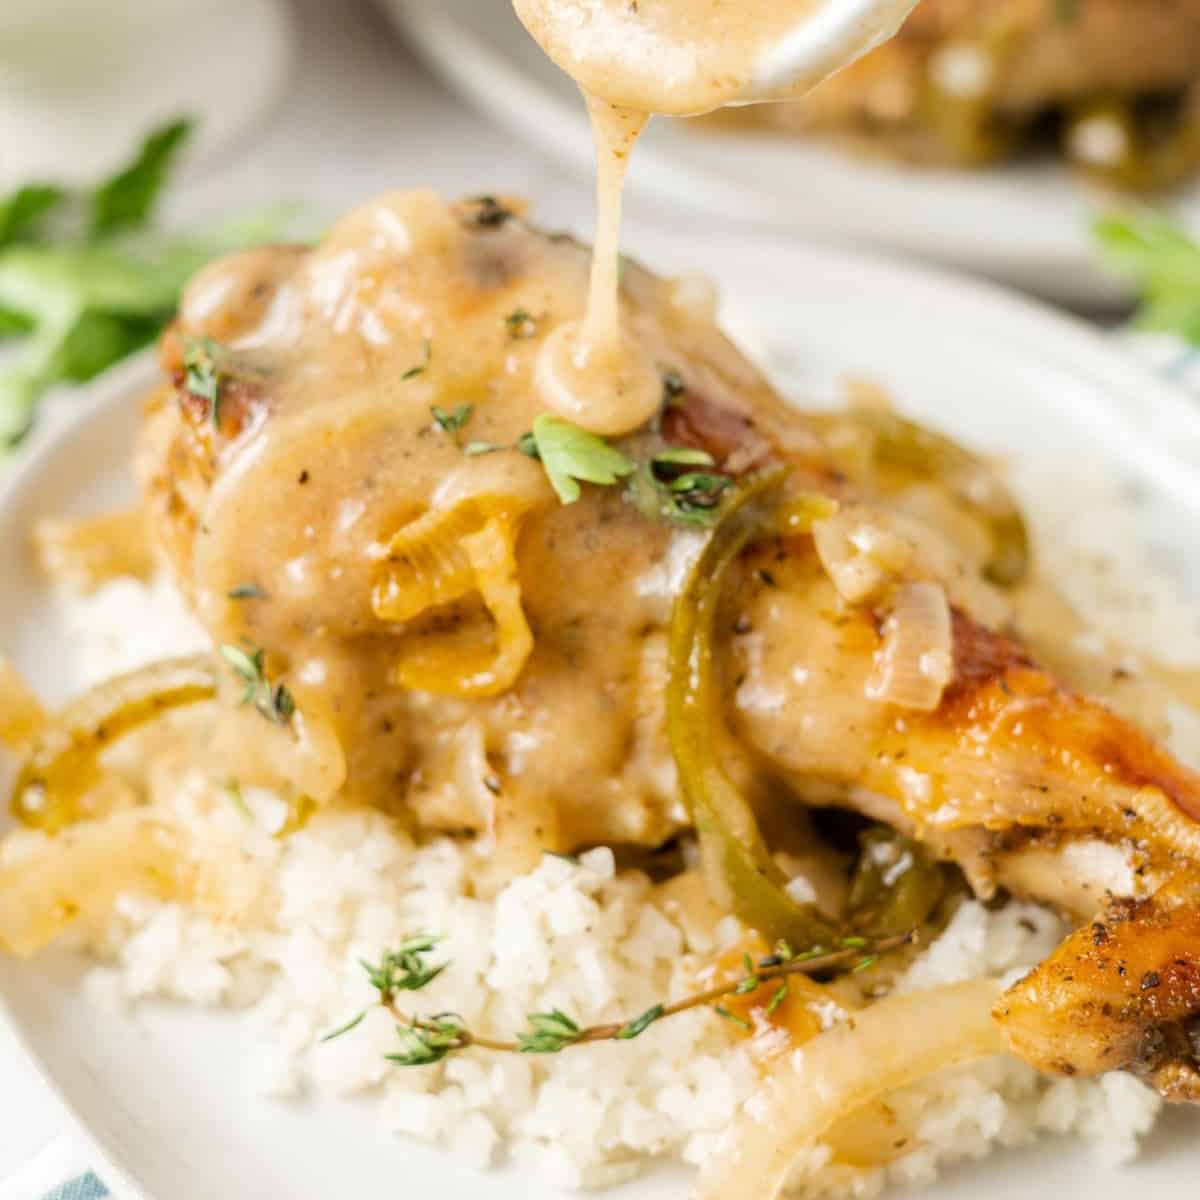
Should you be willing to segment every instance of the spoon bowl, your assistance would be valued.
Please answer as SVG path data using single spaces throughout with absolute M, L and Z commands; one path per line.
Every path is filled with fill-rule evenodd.
M 633 5 L 626 0 L 512 0 L 518 16 L 544 52 L 590 96 L 612 105 L 650 114 L 696 115 L 729 105 L 741 105 L 799 95 L 893 35 L 911 11 L 917 0 L 741 0 L 735 4 L 714 4 L 709 0 L 658 0 L 653 4 Z
M 917 0 L 825 0 L 762 54 L 748 90 L 732 104 L 746 105 L 803 93 L 893 37 L 915 7 Z

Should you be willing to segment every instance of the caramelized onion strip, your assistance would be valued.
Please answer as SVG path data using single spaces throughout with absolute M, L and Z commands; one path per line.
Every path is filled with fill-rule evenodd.
M 43 727 L 47 720 L 47 715 L 39 701 L 12 665 L 5 658 L 0 658 L 0 745 L 15 750 L 25 747 Z
M 412 620 L 427 611 L 477 593 L 492 620 L 490 629 L 468 618 L 457 629 L 443 633 L 414 630 L 403 635 L 396 666 L 396 680 L 401 687 L 466 698 L 492 696 L 511 688 L 533 649 L 533 636 L 524 614 L 516 558 L 516 544 L 523 511 L 496 498 L 472 498 L 445 512 L 431 512 L 399 531 L 390 546 L 387 564 L 375 587 L 373 609 L 381 619 L 400 622 Z
M 175 830 L 169 823 L 138 810 L 117 813 L 96 821 L 84 822 L 30 849 L 0 869 L 0 950 L 22 958 L 32 957 L 74 922 L 104 919 L 118 895 L 130 891 L 151 894 L 161 899 L 176 899 L 189 892 L 189 880 Z
M 866 685 L 866 696 L 874 701 L 916 711 L 932 712 L 939 707 L 944 692 L 954 673 L 952 617 L 944 589 L 938 583 L 920 582 L 901 585 L 897 590 L 892 610 L 884 623 L 882 644 L 877 654 L 875 668 Z
M 860 1011 L 782 1060 L 728 1129 L 717 1152 L 703 1170 L 695 1194 L 696 1200 L 776 1200 L 786 1183 L 792 1163 L 802 1150 L 820 1141 L 838 1122 L 889 1094 L 942 1070 L 1005 1052 L 1005 1040 L 990 1011 L 1002 992 L 1000 981 L 981 979 L 919 992 L 892 995 Z
M 108 680 L 76 698 L 54 715 L 35 737 L 20 768 L 11 799 L 12 814 L 21 823 L 53 834 L 80 818 L 79 799 L 96 778 L 98 757 L 104 750 L 131 731 L 176 708 L 212 699 L 216 695 L 217 677 L 215 663 L 205 655 L 162 661 Z

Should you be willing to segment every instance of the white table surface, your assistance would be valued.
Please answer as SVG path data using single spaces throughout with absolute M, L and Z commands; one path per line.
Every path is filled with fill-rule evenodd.
M 364 0 L 294 0 L 301 43 L 286 95 L 264 121 L 221 159 L 198 168 L 172 195 L 166 216 L 171 219 L 197 220 L 293 200 L 317 221 L 329 219 L 355 203 L 383 191 L 424 185 L 449 195 L 506 192 L 536 196 L 538 219 L 551 226 L 585 228 L 591 212 L 589 187 L 489 123 L 454 97 L 417 62 L 387 22 Z M 62 1179 L 61 1171 L 72 1162 L 86 1166 L 86 1148 L 74 1136 L 69 1117 L 40 1080 L 11 1035 L 0 1028 L 0 1200 L 33 1200 Z

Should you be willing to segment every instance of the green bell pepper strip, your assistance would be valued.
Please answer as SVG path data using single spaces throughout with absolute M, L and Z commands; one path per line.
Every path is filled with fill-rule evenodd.
M 874 460 L 878 465 L 904 472 L 913 478 L 940 483 L 948 487 L 960 505 L 984 525 L 992 539 L 992 552 L 984 568 L 985 577 L 1001 587 L 1012 587 L 1023 581 L 1031 565 L 1030 541 L 1024 519 L 1008 491 L 989 473 L 990 495 L 986 504 L 966 484 L 984 469 L 979 458 L 950 439 L 888 410 L 862 409 L 848 414 L 840 412 L 825 419 L 829 422 L 855 422 L 872 434 Z
M 781 939 L 798 948 L 831 943 L 837 928 L 811 905 L 798 903 L 786 891 L 786 878 L 771 857 L 751 805 L 723 769 L 718 757 L 720 711 L 715 643 L 715 627 L 726 572 L 747 545 L 762 532 L 767 521 L 762 502 L 775 491 L 787 472 L 781 468 L 767 470 L 746 484 L 728 503 L 674 605 L 670 637 L 667 730 L 683 796 L 697 831 L 705 877 L 718 902 L 773 943 Z M 790 531 L 798 531 L 793 517 Z
M 856 929 L 878 937 L 898 935 L 920 927 L 930 916 L 947 891 L 947 877 L 940 865 L 920 846 L 889 827 L 880 825 L 869 828 L 860 835 L 860 856 L 851 881 L 848 904 L 851 922 Z

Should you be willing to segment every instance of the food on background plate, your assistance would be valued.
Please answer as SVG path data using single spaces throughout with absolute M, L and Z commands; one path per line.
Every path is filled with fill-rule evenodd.
M 619 433 L 598 433 L 547 408 L 539 378 L 558 333 L 586 315 L 588 249 L 528 225 L 518 202 L 489 196 L 451 204 L 420 191 L 385 197 L 343 218 L 316 249 L 275 246 L 218 261 L 195 277 L 160 348 L 165 380 L 149 400 L 136 454 L 146 522 L 171 582 L 110 581 L 77 603 L 93 625 L 109 617 L 131 643 L 130 604 L 183 603 L 198 625 L 182 632 L 174 658 L 124 672 L 49 715 L 11 672 L 1 678 L 0 731 L 20 752 L 12 806 L 21 826 L 0 848 L 0 945 L 25 956 L 64 936 L 101 958 L 92 990 L 247 1005 L 319 1081 L 379 1089 L 393 1126 L 450 1142 L 475 1162 L 536 1147 L 574 1182 L 615 1183 L 654 1155 L 681 1153 L 701 1165 L 701 1196 L 818 1192 L 929 1175 L 937 1162 L 1069 1127 L 1125 1148 L 1166 1099 L 1198 1099 L 1200 778 L 1163 747 L 1188 682 L 1096 639 L 1058 593 L 1069 566 L 1036 563 L 1022 512 L 991 464 L 894 412 L 879 389 L 860 382 L 844 412 L 798 412 L 716 328 L 712 287 L 623 265 L 619 324 L 654 365 L 659 385 L 653 410 Z M 95 589 L 103 529 L 57 526 L 38 539 L 50 566 Z M 296 1085 L 292 1057 L 271 1087 Z
M 972 167 L 1009 160 L 1032 146 L 1047 143 L 1091 177 L 1134 191 L 1158 191 L 1194 177 L 1200 165 L 1200 2 L 1185 0 L 922 0 L 897 37 L 800 100 L 741 111 L 735 119 L 780 131 L 837 135 L 869 150 L 916 162 Z

